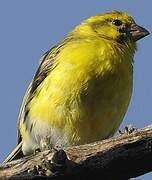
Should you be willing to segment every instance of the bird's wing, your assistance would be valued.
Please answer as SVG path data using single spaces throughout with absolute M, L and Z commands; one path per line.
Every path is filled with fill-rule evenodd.
M 13 160 L 23 157 L 22 146 L 22 139 L 19 128 L 19 124 L 24 121 L 27 113 L 26 108 L 26 106 L 31 98 L 32 94 L 34 93 L 32 93 L 35 89 L 36 91 L 36 84 L 34 83 L 37 83 L 37 86 L 42 82 L 46 75 L 45 76 L 45 69 L 43 73 L 41 72 L 41 70 L 42 72 L 41 67 L 45 65 L 42 64 L 45 63 L 45 59 L 49 52 L 49 51 L 45 53 L 41 58 L 41 60 L 42 60 L 39 68 L 34 78 L 30 84 L 29 85 L 27 89 L 23 98 L 22 104 L 21 106 L 19 115 L 18 120 L 18 143 L 16 147 L 14 149 L 6 158 L 3 162 L 4 163 L 6 163 Z M 51 66 L 52 62 L 50 58 L 50 62 L 48 63 L 48 67 L 50 67 Z M 44 74 L 41 78 L 38 78 L 40 74 Z M 50 51 L 51 53 L 51 50 Z M 50 63 L 50 66 L 49 65 Z
M 62 50 L 67 42 L 69 42 L 70 38 L 70 37 L 67 38 L 65 38 L 64 41 L 63 41 L 56 46 L 55 46 L 48 51 L 41 57 L 40 61 L 40 65 L 34 77 L 27 90 L 23 99 L 22 105 L 20 111 L 18 119 L 18 125 L 23 122 L 23 124 L 25 120 L 26 122 L 26 117 L 29 111 L 28 106 L 29 103 L 32 99 L 35 94 L 36 91 L 39 86 L 44 80 L 47 76 L 47 74 L 51 72 L 55 67 L 57 63 L 57 59 L 56 57 L 58 53 Z M 18 145 L 22 140 L 20 133 L 19 128 L 18 129 Z

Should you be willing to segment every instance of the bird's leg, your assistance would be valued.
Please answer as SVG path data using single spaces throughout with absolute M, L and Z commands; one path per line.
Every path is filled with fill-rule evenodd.
M 62 145 L 60 146 L 54 146 L 50 141 L 50 136 L 46 136 L 45 138 L 41 139 L 40 144 L 40 148 L 35 150 L 38 151 L 42 151 L 49 150 L 54 153 L 56 153 L 61 150 L 62 150 L 63 146 Z
M 64 150 L 62 149 L 60 148 L 62 147 L 56 146 L 54 147 L 50 142 L 50 137 L 46 137 L 42 139 L 41 140 L 40 145 L 41 151 L 48 150 L 50 150 L 53 154 L 52 158 L 51 159 L 51 171 L 52 169 L 53 173 L 58 174 L 62 174 L 62 170 L 63 172 L 66 167 L 66 164 L 67 156 Z
M 52 152 L 53 146 L 50 142 L 50 138 L 51 137 L 47 136 L 46 137 L 41 139 L 40 144 L 40 150 L 42 151 L 47 150 L 51 150 Z
M 64 150 L 60 148 L 63 148 L 62 144 L 61 146 L 53 146 L 50 142 L 50 137 L 48 136 L 46 137 L 42 139 L 41 138 L 40 145 L 40 150 L 42 151 L 46 150 L 50 150 L 53 154 L 53 158 L 52 156 L 51 161 L 52 170 L 55 174 L 59 174 L 61 173 L 62 175 L 62 171 L 66 168 L 66 160 L 68 159 L 66 154 Z

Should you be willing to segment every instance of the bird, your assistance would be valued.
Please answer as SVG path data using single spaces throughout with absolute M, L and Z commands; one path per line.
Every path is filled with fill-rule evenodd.
M 44 54 L 41 58 L 40 64 L 25 94 L 19 115 L 18 122 L 18 143 L 14 151 L 8 156 L 4 162 L 8 162 L 34 153 L 38 149 L 42 151 L 49 148 L 59 148 L 64 149 L 68 147 L 85 144 L 105 139 L 113 136 L 119 127 L 127 111 L 131 99 L 133 86 L 133 73 L 134 55 L 137 49 L 137 41 L 150 34 L 148 30 L 138 25 L 133 18 L 127 12 L 119 11 L 112 11 L 92 16 L 84 20 L 78 25 L 60 42 Z

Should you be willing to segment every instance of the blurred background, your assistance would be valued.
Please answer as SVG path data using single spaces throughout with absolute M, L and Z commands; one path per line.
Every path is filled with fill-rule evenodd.
M 151 31 L 152 27 L 151 14 L 151 8 L 150 1 L 146 2 L 141 0 L 130 0 L 126 1 L 116 0 L 112 1 L 102 0 L 103 1 L 95 0 L 79 0 L 75 1 L 67 0 L 62 1 L 58 0 L 25 0 L 27 1 L 15 0 L 11 1 L 7 0 L 1 0 L 0 3 L 0 123 L 0 163 L 8 155 L 15 146 L 17 141 L 17 132 L 16 128 L 17 119 L 23 96 L 28 85 L 38 67 L 39 60 L 42 54 L 46 52 L 51 47 L 64 38 L 67 33 L 72 30 L 74 26 L 80 23 L 84 19 L 90 16 L 113 10 L 127 11 L 134 17 L 137 23 Z M 139 128 L 146 126 L 152 122 L 152 84 L 151 80 L 152 74 L 151 67 L 152 69 L 151 48 L 152 40 L 151 36 L 148 36 L 138 42 L 138 51 L 135 56 L 134 73 L 134 90 L 131 103 L 121 127 L 122 128 L 126 125 L 131 124 L 136 127 Z M 148 180 L 152 179 L 152 173 L 150 173 L 135 179 L 142 180 Z

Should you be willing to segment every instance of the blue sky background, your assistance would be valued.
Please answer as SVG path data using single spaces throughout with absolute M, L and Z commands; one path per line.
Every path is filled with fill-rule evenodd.
M 18 0 L 0 0 L 0 123 L 0 162 L 4 159 L 15 146 L 17 138 L 16 127 L 17 118 L 24 93 L 38 66 L 40 56 L 52 46 L 64 38 L 65 35 L 76 25 L 89 16 L 108 11 L 117 10 L 128 11 L 135 19 L 137 23 L 151 31 L 152 27 L 151 14 L 151 5 L 150 1 L 136 0 L 127 0 L 129 1 L 115 0 L 112 1 L 108 0 L 79 0 L 75 1 L 69 0 L 28 0 L 24 1 Z M 140 41 L 138 44 L 138 51 L 135 56 L 134 73 L 134 91 L 131 104 L 123 122 L 122 127 L 123 127 L 127 124 L 132 124 L 139 128 L 146 126 L 152 122 L 152 85 L 151 81 L 152 73 L 151 69 L 152 69 L 151 49 L 152 39 L 150 35 Z M 149 180 L 152 179 L 152 173 L 136 178 L 137 179 Z

